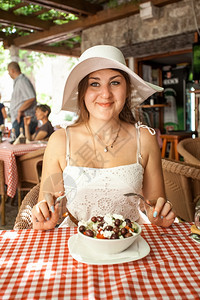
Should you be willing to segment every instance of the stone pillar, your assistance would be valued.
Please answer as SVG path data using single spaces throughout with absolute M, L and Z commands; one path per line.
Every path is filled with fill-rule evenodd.
M 19 48 L 13 45 L 12 44 L 9 48 L 11 59 L 11 61 L 19 62 L 20 58 L 19 57 Z

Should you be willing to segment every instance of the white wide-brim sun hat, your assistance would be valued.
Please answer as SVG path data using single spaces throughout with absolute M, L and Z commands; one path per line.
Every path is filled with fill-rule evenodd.
M 148 98 L 150 96 L 156 92 L 162 92 L 163 88 L 152 84 L 145 81 L 141 78 L 129 68 L 126 65 L 125 59 L 121 51 L 117 48 L 113 46 L 107 45 L 98 45 L 92 47 L 88 49 L 80 56 L 79 61 L 72 69 L 67 79 L 64 90 L 62 105 L 61 109 L 69 111 L 77 112 L 78 85 L 81 80 L 86 76 L 91 73 L 98 70 L 105 69 L 117 69 L 121 70 L 125 72 L 129 75 L 132 86 L 133 94 L 131 100 L 133 106 L 138 105 Z

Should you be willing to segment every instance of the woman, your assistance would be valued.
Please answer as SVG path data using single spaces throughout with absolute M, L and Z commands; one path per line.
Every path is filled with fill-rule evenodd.
M 38 203 L 32 210 L 33 222 L 33 228 L 44 230 L 53 228 L 57 224 L 59 216 L 59 204 L 55 204 L 55 194 L 66 193 L 67 197 L 67 207 L 72 216 L 79 220 L 86 220 L 90 217 L 110 213 L 117 213 L 140 223 L 146 222 L 145 217 L 139 210 L 139 198 L 134 196 L 125 197 L 125 193 L 143 193 L 144 197 L 153 204 L 152 208 L 146 206 L 147 217 L 152 223 L 166 227 L 173 223 L 175 215 L 172 211 L 170 202 L 166 202 L 161 164 L 160 151 L 154 130 L 135 122 L 132 112 L 135 106 L 157 91 L 161 91 L 162 89 L 145 82 L 127 67 L 122 53 L 116 47 L 102 45 L 90 48 L 83 53 L 78 64 L 72 70 L 67 80 L 64 93 L 62 109 L 73 110 L 78 107 L 78 119 L 75 124 L 70 126 L 66 129 L 57 130 L 51 137 L 48 143 L 44 158 L 42 179 Z M 75 226 L 68 216 L 60 226 Z
M 40 120 L 42 122 L 42 126 L 38 128 L 37 129 L 35 133 L 31 136 L 30 132 L 29 127 L 31 121 L 31 117 L 30 116 L 24 117 L 24 121 L 25 135 L 28 140 L 44 140 L 49 138 L 50 136 L 54 131 L 54 129 L 51 123 L 48 118 L 50 113 L 51 113 L 51 109 L 48 105 L 44 104 L 39 104 L 41 105 L 37 105 L 35 114 L 38 121 Z

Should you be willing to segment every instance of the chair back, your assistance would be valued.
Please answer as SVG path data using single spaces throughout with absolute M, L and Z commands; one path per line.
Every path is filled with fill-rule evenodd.
M 41 148 L 41 149 L 36 150 L 20 156 L 18 157 L 17 158 L 18 178 L 19 186 L 23 184 L 23 182 L 34 184 L 38 184 L 40 182 L 40 178 L 42 169 L 42 165 L 45 148 Z
M 184 158 L 184 161 L 192 164 L 199 165 L 200 167 L 200 137 L 198 138 L 189 138 L 182 140 L 178 143 L 177 150 L 180 155 Z
M 190 222 L 194 222 L 195 206 L 200 197 L 200 166 L 197 166 L 190 164 L 178 161 L 167 159 L 162 159 L 162 164 L 164 179 L 166 195 L 169 200 L 173 205 L 174 210 L 178 217 L 186 221 Z
M 19 211 L 16 218 L 13 230 L 26 229 L 31 229 L 32 227 L 32 213 L 31 213 L 33 206 L 37 204 L 39 195 L 40 184 L 35 185 L 25 197 L 22 202 L 22 204 L 19 209 Z
M 43 156 L 44 156 L 45 148 L 42 148 L 28 153 L 21 156 L 17 157 L 18 180 L 18 207 L 20 207 L 22 198 L 21 196 L 21 192 L 26 191 L 30 191 L 32 187 L 33 187 L 40 182 L 40 180 L 42 172 Z

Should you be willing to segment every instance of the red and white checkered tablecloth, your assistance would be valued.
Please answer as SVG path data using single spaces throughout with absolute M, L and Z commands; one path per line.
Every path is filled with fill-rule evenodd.
M 26 144 L 11 145 L 8 141 L 4 141 L 3 143 L 0 143 L 0 160 L 1 160 L 5 161 L 4 162 L 5 184 L 7 185 L 7 195 L 13 198 L 15 195 L 17 187 L 18 179 L 17 167 L 16 160 L 16 156 L 19 156 L 38 149 L 46 147 L 46 144 L 44 143 L 32 144 L 34 143 Z
M 167 229 L 159 228 L 153 225 L 143 225 L 142 237 L 148 242 L 151 249 L 149 255 L 139 260 L 127 263 L 112 265 L 89 265 L 78 262 L 71 257 L 68 248 L 68 240 L 70 236 L 76 232 L 77 228 L 62 228 L 44 232 L 31 230 L 11 231 L 0 231 L 0 299 L 106 299 L 121 299 L 125 300 L 136 299 L 162 299 L 166 300 L 179 299 L 200 299 L 200 245 L 187 236 L 190 231 L 191 224 L 187 223 L 181 224 L 178 223 Z M 177 237 L 159 236 L 164 232 L 182 234 L 185 237 Z

